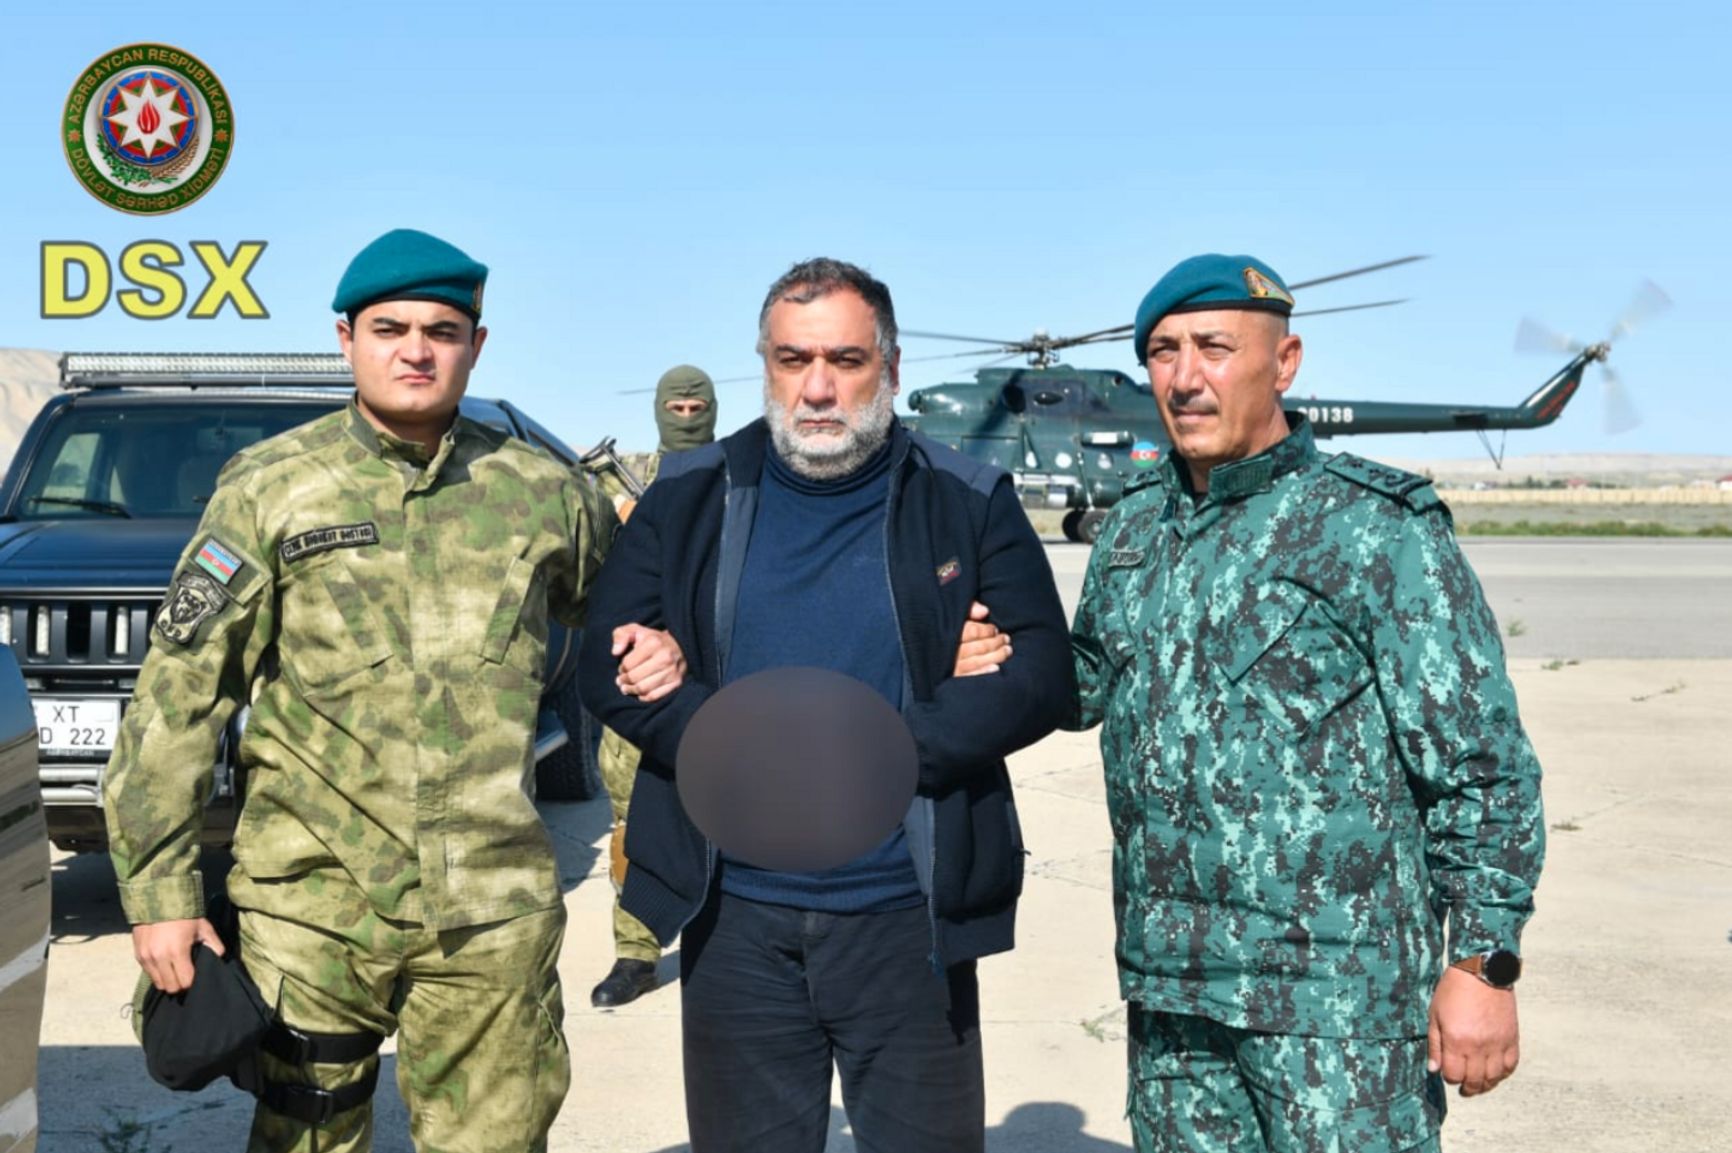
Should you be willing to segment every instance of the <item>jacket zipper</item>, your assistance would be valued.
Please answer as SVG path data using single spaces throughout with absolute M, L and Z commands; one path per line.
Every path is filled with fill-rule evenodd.
M 724 661 L 723 644 L 720 635 L 724 581 L 720 567 L 726 555 L 725 543 L 727 538 L 728 520 L 732 492 L 731 471 L 724 457 L 724 503 L 722 529 L 718 539 L 718 560 L 717 583 L 713 614 L 713 623 L 718 632 L 715 643 L 715 683 L 719 692 L 723 684 Z M 700 899 L 682 921 L 679 928 L 681 933 L 702 911 L 707 902 L 714 880 L 718 853 L 713 843 L 705 836 L 706 860 L 705 881 Z
M 903 665 L 903 709 L 907 708 L 914 700 L 909 657 L 904 637 L 891 561 L 891 527 L 895 515 L 900 474 L 912 449 L 910 444 L 901 460 L 894 462 L 890 470 L 889 485 L 883 529 L 884 565 L 896 634 Z M 942 972 L 938 941 L 938 928 L 935 907 L 936 871 L 936 835 L 935 818 L 927 822 L 927 864 L 928 890 L 925 894 L 932 948 L 930 958 L 935 975 Z

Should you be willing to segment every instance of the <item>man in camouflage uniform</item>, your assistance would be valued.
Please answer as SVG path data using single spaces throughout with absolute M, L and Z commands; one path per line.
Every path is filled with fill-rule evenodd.
M 624 849 L 625 829 L 633 783 L 640 758 L 639 751 L 611 729 L 603 729 L 598 764 L 611 803 L 614 823 L 610 840 L 610 876 L 616 892 L 612 920 L 616 960 L 609 973 L 591 990 L 591 1004 L 597 1008 L 622 1006 L 656 988 L 656 966 L 662 951 L 653 933 L 618 903 L 627 865 Z M 655 390 L 655 416 L 660 440 L 656 452 L 626 454 L 620 461 L 642 488 L 653 482 L 665 454 L 694 449 L 713 442 L 717 416 L 714 383 L 701 368 L 679 364 L 662 375 Z M 612 501 L 622 523 L 630 518 L 637 497 L 614 469 L 603 467 L 593 473 L 603 492 Z
M 615 524 L 612 512 L 587 482 L 540 452 L 456 413 L 487 330 L 478 326 L 486 268 L 426 233 L 395 231 L 357 255 L 336 292 L 339 343 L 354 369 L 357 393 L 346 409 L 243 451 L 230 462 L 177 569 L 104 783 L 112 856 L 139 960 L 150 980 L 171 994 L 190 983 L 194 940 L 221 952 L 196 866 L 201 808 L 227 720 L 238 705 L 251 705 L 239 757 L 249 777 L 229 881 L 245 965 L 284 1026 L 312 1036 L 305 1046 L 280 1027 L 258 1058 L 263 1080 L 249 1151 L 370 1149 L 377 1041 L 398 1030 L 397 1075 L 420 1150 L 540 1149 L 570 1081 L 556 964 L 565 917 L 551 843 L 528 795 L 549 615 L 575 625 Z
M 1121 991 L 1129 1003 L 1129 1111 L 1137 1150 L 1436 1150 L 1444 1099 L 1437 1073 L 1469 1095 L 1491 1089 L 1517 1064 L 1516 954 L 1544 851 L 1538 765 L 1520 724 L 1495 622 L 1454 539 L 1447 508 L 1424 479 L 1349 456 L 1320 456 L 1307 423 L 1280 406 L 1302 359 L 1300 340 L 1286 331 L 1292 300 L 1275 272 L 1250 257 L 1202 256 L 1180 264 L 1150 291 L 1134 332 L 1174 451 L 1127 487 L 1094 548 L 1072 634 L 1082 703 L 1077 728 L 1099 724 L 1112 830 Z

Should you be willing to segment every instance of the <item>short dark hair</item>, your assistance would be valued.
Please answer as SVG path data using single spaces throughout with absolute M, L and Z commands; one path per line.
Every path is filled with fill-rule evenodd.
M 773 305 L 784 300 L 798 304 L 807 304 L 840 290 L 852 290 L 862 297 L 874 313 L 878 348 L 887 363 L 897 348 L 898 333 L 890 291 L 885 284 L 857 265 L 829 258 L 815 258 L 796 263 L 772 284 L 760 310 L 757 352 L 763 356 L 768 350 L 768 318 Z

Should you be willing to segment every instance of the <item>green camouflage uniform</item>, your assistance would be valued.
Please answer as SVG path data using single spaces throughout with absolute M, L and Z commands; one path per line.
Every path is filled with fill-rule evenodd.
M 1302 419 L 1287 438 L 1261 455 L 1213 468 L 1205 496 L 1196 497 L 1176 456 L 1133 484 L 1108 519 L 1092 554 L 1073 631 L 1083 728 L 1099 723 L 1111 821 L 1121 994 L 1140 1011 L 1201 1019 L 1238 1034 L 1406 1042 L 1407 1103 L 1424 1096 L 1424 1041 L 1430 997 L 1444 961 L 1443 924 L 1450 924 L 1450 957 L 1518 947 L 1544 851 L 1538 765 L 1520 724 L 1496 624 L 1454 539 L 1447 508 L 1424 479 L 1347 456 L 1321 457 Z M 1162 1047 L 1133 1027 L 1131 1115 L 1145 1122 Z M 1346 1063 L 1379 1061 L 1346 1044 Z
M 196 836 L 225 724 L 238 704 L 251 703 L 239 758 L 248 775 L 228 891 L 242 911 L 243 955 L 288 1024 L 322 1032 L 388 1031 L 400 1017 L 405 1027 L 397 1074 L 424 1149 L 540 1148 L 564 1092 L 568 1071 L 555 967 L 564 916 L 552 844 L 529 796 L 550 613 L 573 626 L 615 526 L 612 512 L 583 478 L 507 435 L 459 417 L 434 453 L 376 430 L 351 406 L 239 453 L 228 465 L 175 575 L 103 784 L 113 860 L 127 917 L 135 923 L 197 917 L 204 912 Z M 288 1150 L 310 1139 L 306 1127 L 260 1109 L 251 1149 Z M 370 1105 L 320 1128 L 318 1149 L 367 1149 Z M 312 1065 L 298 1072 L 327 1087 L 358 1079 L 376 1058 L 350 1066 Z
M 631 794 L 640 757 L 640 751 L 611 729 L 603 728 L 598 757 L 600 773 L 610 800 L 616 838 L 623 835 L 621 827 L 627 819 Z M 612 921 L 616 957 L 654 963 L 661 957 L 661 948 L 653 933 L 619 904 L 617 881 Z M 622 463 L 645 488 L 653 481 L 662 458 L 661 452 L 621 454 Z M 635 499 L 623 481 L 612 470 L 604 469 L 594 473 L 599 488 L 617 509 L 624 503 Z

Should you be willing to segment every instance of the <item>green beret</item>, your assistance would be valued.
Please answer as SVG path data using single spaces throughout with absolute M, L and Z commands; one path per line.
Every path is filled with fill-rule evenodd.
M 1175 313 L 1218 310 L 1254 310 L 1289 315 L 1295 302 L 1280 276 L 1264 262 L 1247 255 L 1206 254 L 1183 260 L 1164 276 L 1148 291 L 1138 308 L 1135 319 L 1134 348 L 1139 363 L 1146 362 L 1148 338 L 1163 317 Z
M 487 268 L 451 244 L 421 231 L 398 228 L 376 239 L 354 257 L 340 281 L 333 302 L 333 310 L 351 316 L 373 303 L 390 300 L 427 300 L 448 304 L 479 320 Z

